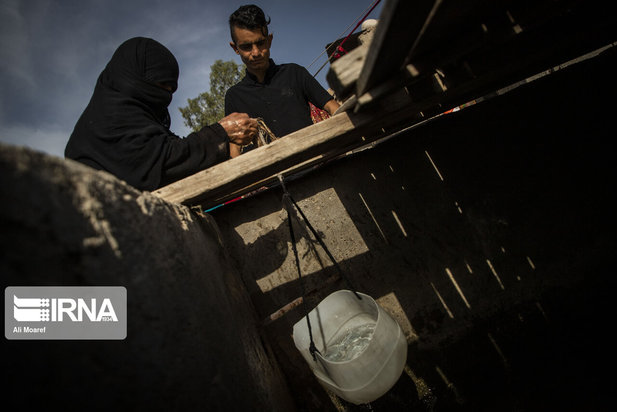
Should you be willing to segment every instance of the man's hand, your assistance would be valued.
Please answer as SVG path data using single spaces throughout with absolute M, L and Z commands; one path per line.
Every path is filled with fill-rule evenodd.
M 333 99 L 329 101 L 324 105 L 324 110 L 325 110 L 332 116 L 340 106 L 340 104 L 335 100 Z
M 218 122 L 224 129 L 228 136 L 231 144 L 238 146 L 238 150 L 242 146 L 251 143 L 256 138 L 258 131 L 258 125 L 256 120 L 251 118 L 245 113 L 232 113 L 222 119 Z M 230 150 L 232 156 L 238 152 L 237 150 Z

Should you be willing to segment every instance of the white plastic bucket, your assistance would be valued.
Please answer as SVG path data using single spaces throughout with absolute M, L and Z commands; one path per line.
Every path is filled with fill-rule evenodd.
M 375 400 L 387 392 L 398 380 L 404 368 L 407 355 L 407 343 L 402 330 L 397 322 L 390 316 L 368 295 L 359 293 L 360 299 L 350 290 L 340 290 L 331 294 L 319 303 L 309 314 L 314 344 L 319 352 L 314 360 L 310 352 L 310 338 L 306 316 L 293 326 L 293 337 L 295 345 L 301 353 L 322 385 L 344 399 L 355 404 L 367 403 Z M 328 349 L 355 328 L 372 323 L 375 329 L 365 349 L 348 360 L 337 361 L 328 359 Z

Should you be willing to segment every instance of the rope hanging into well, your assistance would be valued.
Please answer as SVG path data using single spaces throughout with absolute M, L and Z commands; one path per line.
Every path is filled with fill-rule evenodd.
M 306 304 L 304 283 L 303 283 L 298 253 L 296 245 L 296 241 L 291 218 L 293 207 L 297 210 L 301 216 L 307 228 L 309 229 L 337 270 L 340 276 L 346 283 L 349 288 L 360 301 L 363 298 L 358 294 L 350 281 L 343 272 L 335 259 L 317 232 L 310 223 L 307 217 L 288 191 L 285 184 L 283 176 L 279 173 L 278 177 L 283 191 L 283 203 L 284 207 L 287 212 L 287 218 L 290 234 L 291 242 L 298 274 L 298 279 L 301 287 L 302 305 Z M 316 353 L 321 354 L 314 343 L 309 315 L 307 311 L 306 318 L 310 340 L 309 351 L 316 362 Z

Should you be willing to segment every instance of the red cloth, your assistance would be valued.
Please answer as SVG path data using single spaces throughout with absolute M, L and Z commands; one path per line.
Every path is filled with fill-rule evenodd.
M 329 113 L 327 111 L 320 109 L 311 103 L 309 102 L 311 114 L 311 116 L 313 123 L 317 123 L 330 117 Z

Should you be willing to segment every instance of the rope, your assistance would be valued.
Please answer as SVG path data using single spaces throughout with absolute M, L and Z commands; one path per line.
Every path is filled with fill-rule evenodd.
M 336 49 L 336 53 L 331 56 L 335 59 L 341 57 L 340 51 L 344 54 L 348 53 L 341 47 L 353 33 L 364 21 L 368 16 L 380 2 L 382 0 L 376 0 L 370 8 L 369 10 L 356 25 L 352 31 L 343 39 Z M 321 71 L 330 60 L 331 59 L 327 59 L 323 64 L 317 71 L 313 76 L 314 78 Z M 331 43 L 330 47 L 333 45 Z M 329 49 L 329 48 L 325 50 L 327 51 Z
M 262 118 L 256 118 L 258 125 L 258 133 L 256 138 L 251 142 L 247 144 L 242 146 L 242 153 L 253 149 L 257 147 L 261 147 L 266 145 L 278 139 L 274 134 L 268 127 Z
M 301 216 L 307 226 L 336 268 L 341 278 L 347 283 L 348 287 L 360 301 L 363 298 L 356 292 L 348 278 L 344 274 L 340 267 L 317 232 L 310 223 L 306 216 L 287 190 L 283 177 L 280 173 L 278 176 L 283 192 L 283 203 L 287 213 L 287 218 L 292 246 L 296 264 L 301 291 L 301 295 L 303 299 L 302 304 L 306 304 L 304 283 L 302 281 L 302 277 L 299 258 L 296 245 L 296 241 L 291 218 L 292 212 L 294 206 Z M 315 353 L 320 353 L 314 343 L 308 311 L 306 317 L 310 340 L 309 351 L 316 362 L 317 359 Z
M 291 217 L 290 205 L 288 201 L 288 195 L 284 193 L 283 199 L 287 212 L 287 217 L 293 251 L 295 258 L 299 281 L 300 281 L 301 289 L 302 302 L 303 306 L 306 302 L 304 298 L 305 292 L 304 283 L 303 285 L 300 264 L 297 250 L 295 237 L 292 224 Z M 320 352 L 316 347 L 314 342 L 311 325 L 308 313 L 307 312 L 306 318 L 310 339 L 309 351 L 312 356 L 314 361 L 318 360 L 317 359 L 315 354 Z

